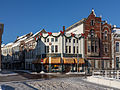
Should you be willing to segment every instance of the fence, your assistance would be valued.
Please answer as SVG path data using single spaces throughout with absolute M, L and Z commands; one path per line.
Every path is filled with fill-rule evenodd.
M 120 70 L 93 70 L 92 73 L 93 76 L 97 76 L 97 75 L 110 78 L 120 79 Z

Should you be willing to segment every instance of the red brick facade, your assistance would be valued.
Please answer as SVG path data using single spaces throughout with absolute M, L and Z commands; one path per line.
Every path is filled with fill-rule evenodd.
M 85 42 L 84 40 L 85 46 L 85 58 L 88 62 L 90 67 L 94 69 L 94 68 L 99 69 L 107 69 L 111 67 L 111 25 L 107 24 L 107 22 L 103 22 L 101 18 L 102 17 L 96 17 L 93 10 L 92 11 L 91 13 L 85 21 L 84 24 Z

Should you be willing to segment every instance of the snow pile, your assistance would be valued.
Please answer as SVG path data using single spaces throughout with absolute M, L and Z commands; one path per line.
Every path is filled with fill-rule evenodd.
M 6 76 L 15 75 L 19 75 L 17 73 L 13 73 L 5 74 L 0 73 L 0 76 Z

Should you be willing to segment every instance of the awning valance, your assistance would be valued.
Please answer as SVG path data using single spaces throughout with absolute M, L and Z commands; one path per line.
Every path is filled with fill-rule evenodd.
M 80 64 L 84 64 L 85 62 L 83 58 L 79 58 L 79 65 Z M 75 64 L 77 64 L 77 60 L 78 60 L 76 57 L 75 59 Z
M 59 57 L 51 57 L 51 64 L 61 64 L 61 58 Z M 49 64 L 49 57 L 45 58 L 43 60 L 43 64 Z M 36 64 L 41 64 L 41 60 L 39 59 L 35 60 L 31 63 Z
M 74 64 L 75 62 L 73 58 L 63 58 L 63 63 L 66 64 Z
M 51 64 L 61 64 L 61 58 L 59 57 L 51 57 Z

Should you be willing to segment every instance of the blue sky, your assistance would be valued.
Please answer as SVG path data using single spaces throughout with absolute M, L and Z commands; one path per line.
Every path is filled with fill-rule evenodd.
M 102 16 L 103 20 L 106 20 L 113 25 L 115 24 L 118 26 L 120 26 L 120 8 L 119 3 L 120 5 L 120 0 L 78 0 L 0 0 L 0 22 L 5 24 L 3 36 L 3 40 L 2 40 L 4 44 L 11 42 L 15 40 L 17 36 L 20 36 L 30 32 L 32 32 L 34 33 L 44 28 L 46 30 L 49 32 L 57 32 L 61 30 L 62 30 L 62 26 L 64 25 L 67 27 L 80 20 L 83 18 L 87 18 L 90 13 L 93 7 L 97 16 L 103 15 Z

